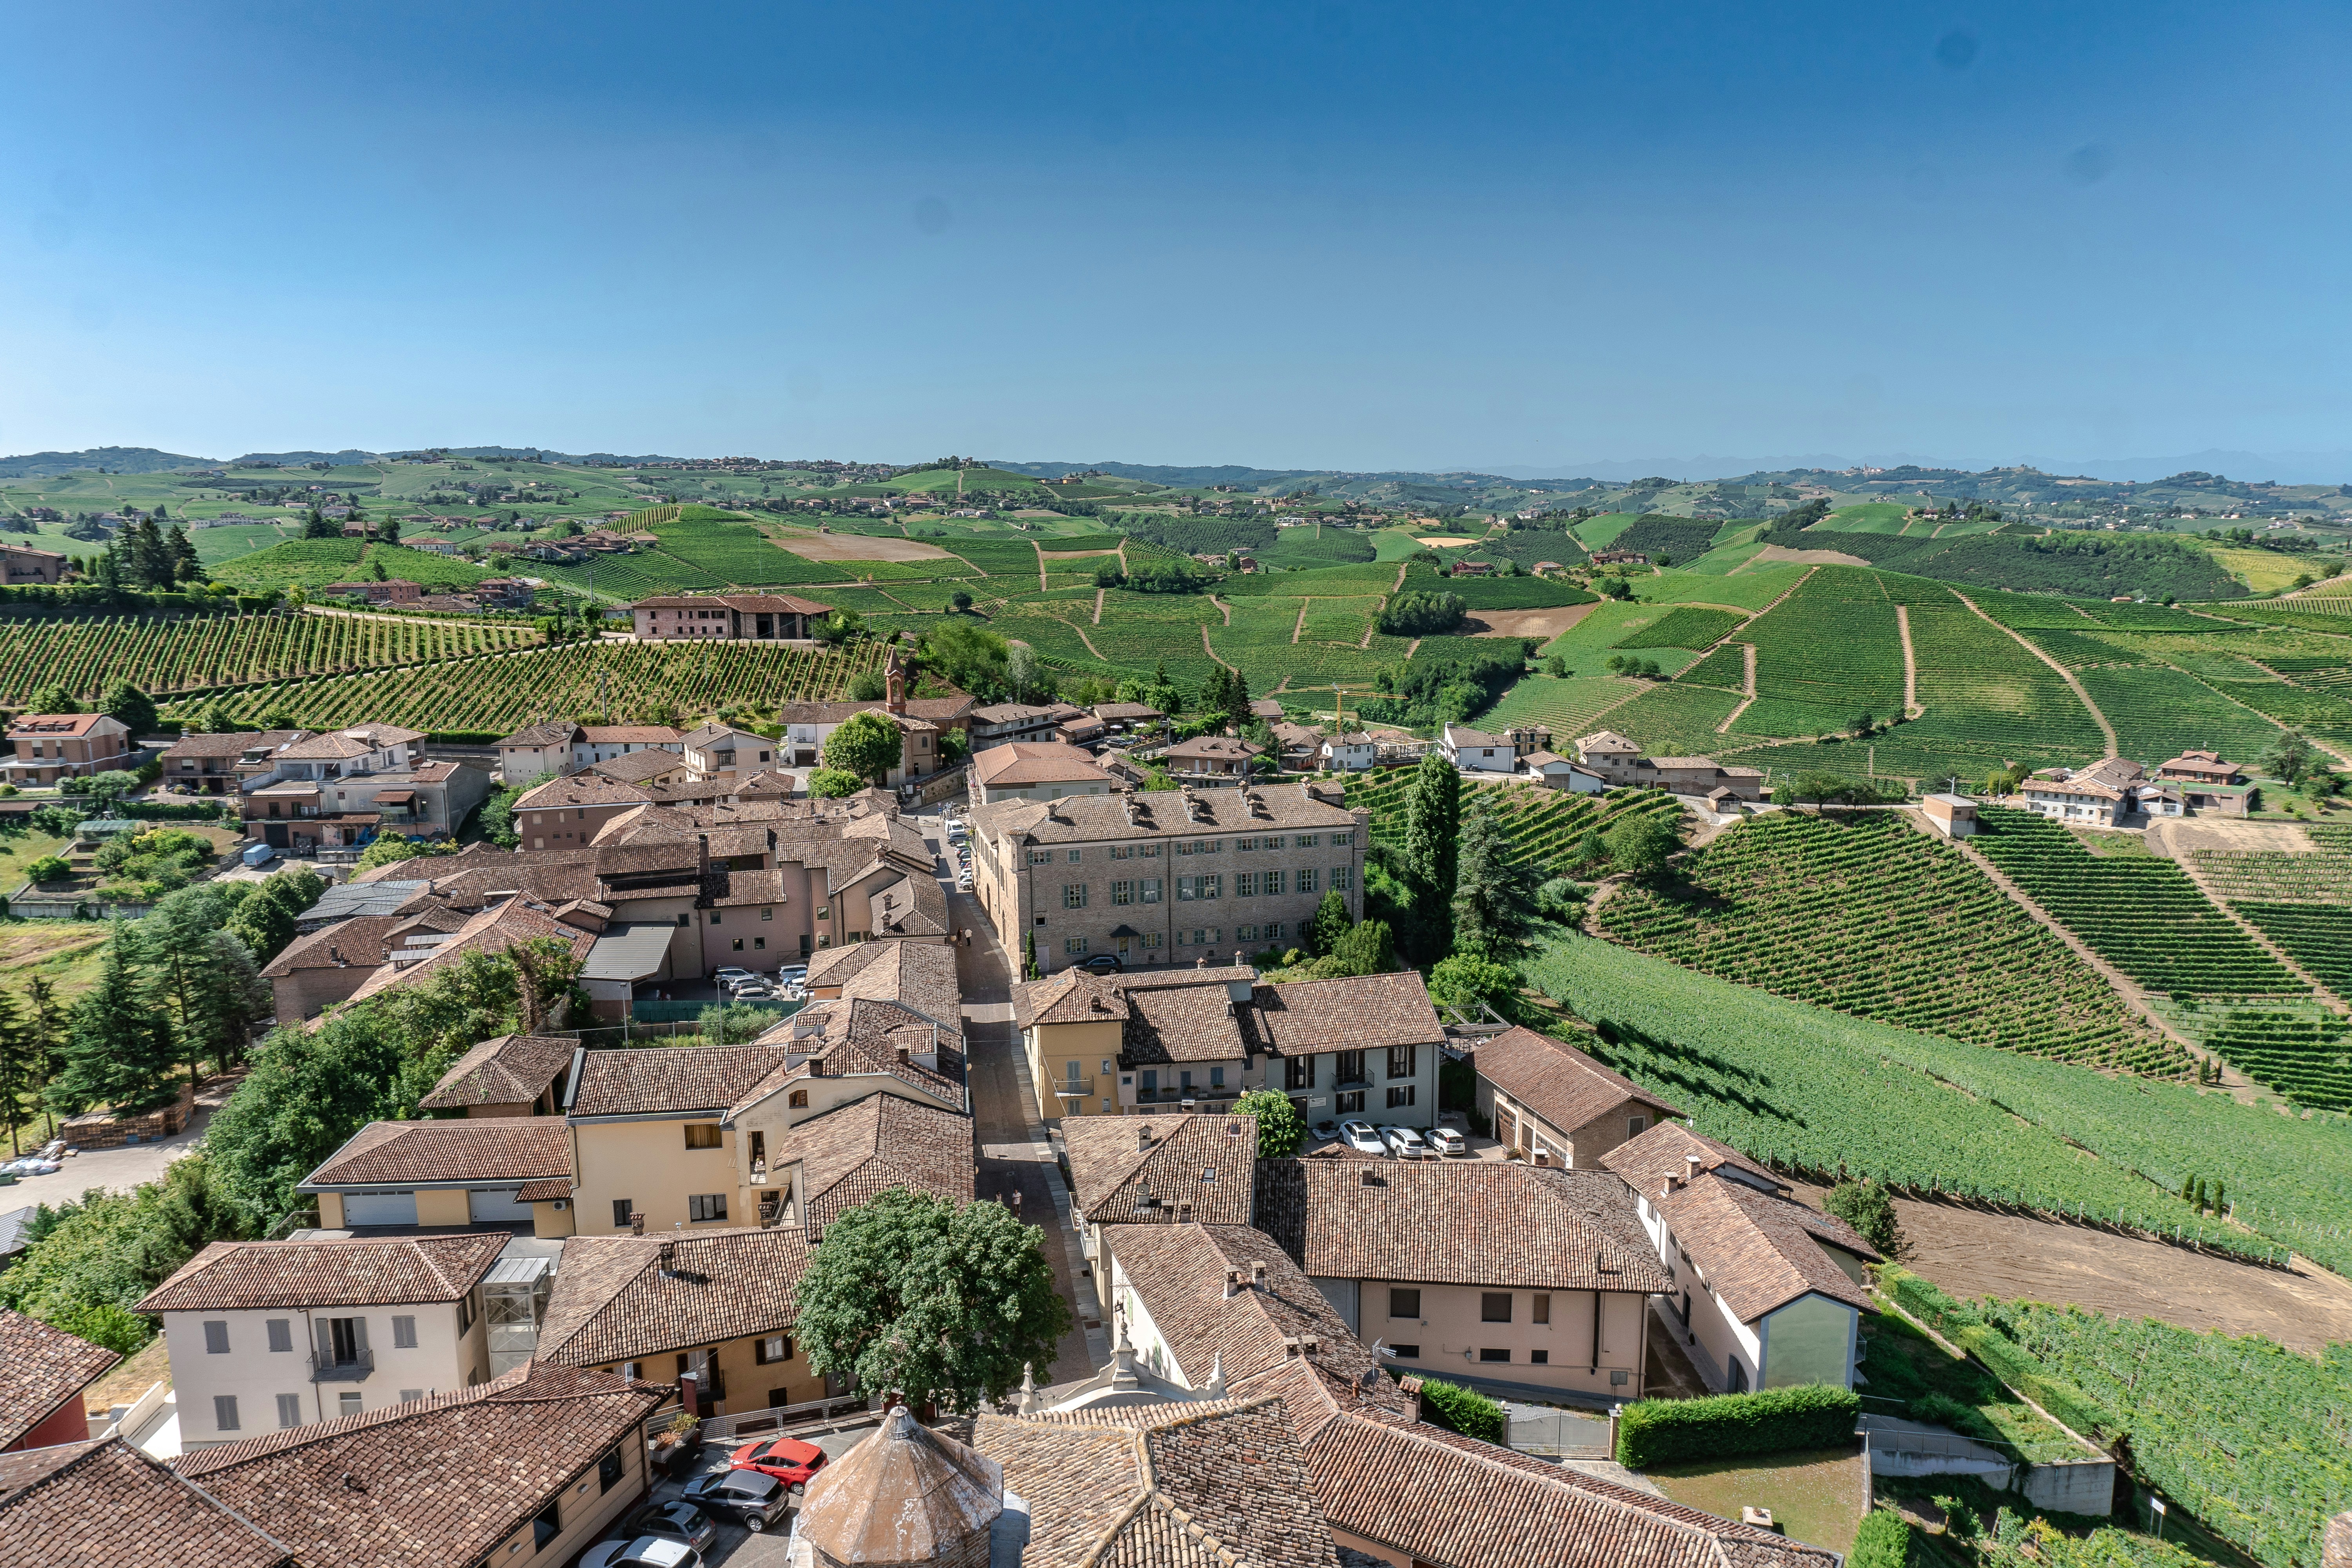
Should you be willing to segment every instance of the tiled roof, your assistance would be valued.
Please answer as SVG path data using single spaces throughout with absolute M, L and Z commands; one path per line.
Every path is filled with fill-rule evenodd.
M 185 734 L 161 754 L 167 760 L 177 758 L 241 758 L 245 752 L 259 741 L 259 732 L 226 732 L 222 733 Z
M 1044 783 L 1108 782 L 1108 776 L 1083 748 L 1056 742 L 1011 742 L 982 749 L 972 761 L 974 779 L 984 787 L 1017 787 Z
M 582 732 L 585 741 L 592 744 L 633 744 L 644 746 L 658 746 L 679 742 L 681 732 L 667 725 L 624 725 L 620 726 L 584 726 Z
M 295 1560 L 284 1545 L 197 1491 L 160 1463 L 117 1437 L 0 1454 L 0 1568 L 88 1568 L 133 1562 L 166 1568 L 288 1568 Z
M 1161 753 L 1164 758 L 1180 761 L 1193 760 L 1234 760 L 1255 757 L 1266 749 L 1245 740 L 1229 737 L 1200 736 L 1165 748 Z
M 572 1117 L 658 1114 L 705 1110 L 715 1115 L 733 1104 L 783 1064 L 788 1052 L 780 1046 L 749 1045 L 599 1050 L 587 1053 L 567 1110 Z
M 1642 1106 L 1653 1119 L 1685 1114 L 1575 1047 L 1520 1026 L 1479 1043 L 1473 1060 L 1477 1073 L 1566 1136 L 1628 1100 Z
M 574 1237 L 566 1238 L 535 1354 L 542 1362 L 569 1366 L 593 1366 L 644 1359 L 719 1341 L 791 1330 L 795 1310 L 793 1291 L 814 1249 L 806 1233 L 796 1226 L 709 1231 L 672 1237 Z
M 683 771 L 686 765 L 681 753 L 660 746 L 651 746 L 589 765 L 583 773 L 625 784 L 642 784 L 671 771 Z
M 394 986 L 415 984 L 467 952 L 479 952 L 494 956 L 519 943 L 544 937 L 565 942 L 583 958 L 595 939 L 593 934 L 554 921 L 551 914 L 518 898 L 484 909 L 448 941 L 436 947 L 432 955 L 403 968 L 382 967 L 352 994 L 352 1001 L 363 1000 Z
M 1031 1532 L 1023 1561 L 1045 1568 L 1336 1568 L 1329 1531 L 1280 1404 L 1264 1399 L 1115 1408 L 1072 1416 L 1008 1417 L 984 1414 L 975 1422 L 974 1447 L 1003 1467 L 1004 1486 L 1031 1505 Z
M 1311 1160 L 1301 1162 L 1306 1181 L 1305 1268 L 1309 1276 L 1542 1289 L 1665 1292 L 1674 1285 L 1640 1226 L 1634 1194 L 1622 1178 L 1606 1171 L 1567 1170 L 1494 1162 L 1384 1162 Z
M 548 747 L 569 744 L 582 728 L 573 721 L 551 721 L 526 726 L 496 742 L 501 748 L 528 749 L 544 749 Z
M 122 1360 L 117 1353 L 14 1310 L 0 1308 L 0 1450 L 20 1439 L 82 1388 Z
M 303 970 L 348 967 L 369 971 L 388 963 L 391 950 L 387 938 L 406 918 L 399 915 L 353 916 L 296 938 L 259 973 L 267 979 L 283 978 Z
M 1009 801 L 974 807 L 970 816 L 975 831 L 1036 844 L 1122 841 L 1141 837 L 1192 837 L 1207 835 L 1349 829 L 1358 822 L 1351 811 L 1314 799 L 1303 787 L 1267 785 L 1256 788 L 1213 788 L 1195 791 L 1065 797 L 1052 802 Z
M 1179 1202 L 1191 1203 L 1191 1218 L 1204 1225 L 1245 1226 L 1251 1223 L 1258 1124 L 1249 1115 L 1178 1115 L 1067 1119 L 1063 1128 L 1076 1206 L 1088 1224 L 1175 1223 Z
M 404 1304 L 456 1301 L 478 1285 L 512 1238 L 502 1231 L 474 1234 L 343 1240 L 215 1242 L 208 1246 L 134 1306 L 142 1312 Z
M 1412 1044 L 1441 1044 L 1446 1036 L 1419 973 L 1407 971 L 1394 973 L 1256 985 L 1246 1016 L 1260 1047 L 1286 1056 Z
M 1120 1061 L 1124 1068 L 1147 1067 L 1168 1063 L 1240 1060 L 1249 1048 L 1224 982 L 1195 979 L 1192 984 L 1128 986 L 1126 993 L 1129 1015 L 1122 1026 Z
M 571 1173 L 571 1157 L 568 1135 L 561 1118 L 529 1116 L 370 1122 L 305 1178 L 303 1190 L 356 1185 L 403 1185 L 436 1183 L 522 1181 Z
M 654 797 L 644 786 L 603 776 L 597 769 L 554 779 L 520 795 L 514 803 L 514 810 L 526 811 L 597 807 L 649 802 Z M 670 764 L 683 766 L 674 756 Z
M 1773 1192 L 1784 1191 L 1789 1184 L 1767 1168 L 1725 1144 L 1697 1133 L 1681 1122 L 1662 1122 L 1601 1156 L 1602 1165 L 1624 1177 L 1640 1194 L 1654 1194 L 1668 1177 L 1683 1177 L 1689 1173 L 1688 1156 L 1697 1156 L 1700 1173 L 1727 1168 Z
M 577 1045 L 573 1040 L 556 1037 L 506 1035 L 481 1042 L 458 1059 L 418 1104 L 425 1110 L 459 1110 L 477 1105 L 530 1103 L 535 1100 L 569 1068 Z
M 534 1363 L 469 1389 L 183 1455 L 174 1467 L 217 1500 L 292 1547 L 306 1568 L 440 1568 L 481 1562 L 619 1443 L 638 1441 L 640 1425 L 664 1399 L 663 1388 L 600 1373 Z
M 842 1211 L 895 1186 L 928 1193 L 964 1205 L 973 1200 L 976 1165 L 973 1123 L 958 1112 L 880 1089 L 793 1126 L 782 1134 L 769 1159 L 772 1172 L 802 1163 L 800 1223 L 814 1242 Z
M 1192 1384 L 1197 1386 L 1219 1365 L 1230 1384 L 1270 1370 L 1304 1354 L 1286 1344 L 1286 1338 L 1317 1337 L 1316 1363 L 1324 1373 L 1351 1381 L 1377 1365 L 1317 1288 L 1269 1236 L 1248 1226 L 1165 1225 L 1118 1226 L 1104 1233 L 1115 1259 Z M 1238 1269 L 1244 1282 L 1234 1296 L 1225 1296 L 1228 1272 Z M 1251 1285 L 1254 1264 L 1267 1266 L 1264 1287 Z
M 1014 1021 L 1023 1029 L 1040 1025 L 1125 1021 L 1130 1013 L 1118 979 L 1074 967 L 1063 970 L 1039 980 L 1016 984 L 1013 988 Z
M 754 1046 L 785 1047 L 814 1060 L 793 1063 L 780 1055 L 771 1071 L 730 1102 L 729 1117 L 739 1115 L 791 1083 L 811 1076 L 838 1078 L 862 1074 L 887 1074 L 955 1111 L 968 1110 L 961 1037 L 896 1002 L 845 996 L 816 1002 L 771 1028 Z M 936 1069 L 913 1058 L 936 1053 Z

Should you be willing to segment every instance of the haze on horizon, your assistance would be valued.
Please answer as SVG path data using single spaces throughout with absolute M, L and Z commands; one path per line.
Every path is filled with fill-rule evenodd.
M 23 71 L 0 112 L 13 154 L 0 178 L 0 452 L 124 444 L 204 454 L 494 441 L 587 450 L 921 458 L 951 450 L 1040 459 L 1539 472 L 1670 454 L 1916 454 L 1971 463 L 2344 451 L 2347 304 L 2335 276 L 2347 220 L 2326 196 L 2347 113 L 2316 68 L 2342 56 L 2352 17 L 2334 7 L 1818 7 L 1797 18 L 1741 6 L 1430 8 L 1314 0 L 1270 5 L 648 7 L 24 7 L 0 27 Z

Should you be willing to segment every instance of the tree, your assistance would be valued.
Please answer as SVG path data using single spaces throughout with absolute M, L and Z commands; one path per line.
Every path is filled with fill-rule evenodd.
M 38 714 L 69 714 L 80 711 L 78 700 L 61 685 L 53 683 L 36 689 L 28 700 L 27 711 Z
M 290 1026 L 275 1029 L 256 1053 L 254 1071 L 207 1124 L 205 1146 L 222 1189 L 257 1227 L 269 1223 L 296 1205 L 295 1184 L 384 1108 L 387 1088 L 399 1075 L 403 1052 L 387 1011 L 364 1007 L 331 1017 L 316 1031 Z
M 57 1074 L 67 1012 L 56 997 L 53 980 L 36 974 L 26 981 L 21 1039 L 31 1076 L 28 1082 L 36 1090 L 46 1086 Z M 55 1136 L 54 1113 L 48 1115 L 47 1136 Z
M 566 1025 L 574 1011 L 585 1013 L 585 997 L 573 984 L 583 963 L 568 940 L 540 936 L 510 946 L 503 956 L 514 972 L 517 998 L 517 1033 L 536 1036 Z
M 1457 953 L 1441 961 L 1432 969 L 1427 987 L 1433 1001 L 1470 1009 L 1483 1004 L 1502 1013 L 1519 989 L 1520 980 L 1516 969 L 1468 954 Z
M 1286 1096 L 1274 1089 L 1261 1089 L 1244 1093 L 1235 1103 L 1235 1113 L 1255 1117 L 1258 1130 L 1257 1155 L 1261 1158 L 1283 1158 L 1294 1153 L 1304 1138 L 1305 1125 L 1298 1110 Z
M 425 847 L 416 841 L 391 833 L 380 835 L 362 850 L 356 863 L 356 868 L 366 869 L 377 866 L 403 861 L 426 854 Z
M 1456 885 L 1457 837 L 1459 827 L 1460 777 L 1454 765 L 1434 750 L 1423 757 L 1407 789 L 1404 869 L 1414 889 L 1416 907 L 1426 912 L 1431 927 L 1447 922 L 1447 910 Z M 1431 940 L 1446 940 L 1449 932 L 1436 929 L 1426 933 Z
M 399 544 L 401 536 L 398 519 L 387 516 L 382 522 L 376 525 L 375 531 L 379 541 L 386 544 Z M 360 515 L 355 509 L 353 515 L 356 519 Z
M 234 910 L 226 889 L 220 884 L 201 884 L 167 894 L 140 924 L 141 942 L 153 970 L 156 987 L 168 1007 L 181 1058 L 187 1063 L 192 1081 L 201 1076 L 201 1064 L 207 1059 L 225 1070 L 240 1056 L 253 1022 L 270 1014 L 272 997 L 243 941 L 223 929 Z
M 504 847 L 514 848 L 520 846 L 520 834 L 513 823 L 513 812 L 516 802 L 523 795 L 560 776 L 552 772 L 543 773 L 522 784 L 509 786 L 489 799 L 479 809 L 478 824 L 483 836 Z M 273 719 L 270 722 L 273 728 L 285 727 L 277 725 Z
M 1230 683 L 1238 677 L 1221 664 L 1213 664 L 1201 681 L 1197 694 L 1197 707 L 1202 714 L 1226 715 L 1231 710 Z
M 1408 592 L 1395 596 L 1379 616 L 1379 629 L 1389 636 L 1423 637 L 1443 634 L 1457 627 L 1469 613 L 1465 598 L 1453 592 Z
M 225 928 L 240 940 L 258 963 L 265 965 L 294 939 L 299 915 L 318 900 L 326 887 L 325 880 L 309 868 L 290 868 L 264 879 L 238 907 Z
M 1503 1407 L 1488 1397 L 1469 1388 L 1431 1378 L 1423 1379 L 1423 1407 L 1434 1425 L 1488 1444 L 1502 1445 L 1507 1435 L 1507 1421 Z
M 1674 821 L 1657 816 L 1627 816 L 1611 826 L 1602 836 L 1601 846 L 1614 870 L 1636 878 L 1654 876 L 1666 868 L 1669 857 L 1682 847 Z
M 2288 731 L 2281 736 L 2261 760 L 2262 766 L 2291 787 L 2298 785 L 2315 767 L 2315 751 L 2307 739 Z
M 1010 647 L 1008 653 L 1006 676 L 1014 701 L 1024 701 L 1052 677 L 1044 668 L 1034 648 L 1025 643 Z
M 1009 647 L 1006 640 L 975 621 L 959 619 L 944 623 L 927 633 L 922 643 L 922 662 L 942 679 L 962 690 L 989 701 L 1000 700 L 1008 689 Z
M 340 525 L 327 518 L 318 507 L 312 506 L 306 516 L 301 537 L 308 539 L 338 539 L 341 536 Z
M 1482 807 L 1473 810 L 1460 835 L 1457 878 L 1452 904 L 1454 951 L 1505 963 L 1524 947 L 1540 921 L 1536 911 L 1538 881 L 1533 868 L 1508 858 L 1509 842 L 1490 812 Z
M 1338 942 L 1349 931 L 1351 921 L 1345 896 L 1336 889 L 1328 890 L 1318 903 L 1312 921 L 1301 930 L 1302 944 L 1312 957 L 1332 953 Z
M 953 611 L 959 614 L 969 612 L 973 603 L 973 598 L 970 592 L 962 589 L 958 589 L 951 594 L 950 602 Z
M 1050 1362 L 1072 1320 L 1042 1248 L 1043 1234 L 992 1201 L 961 1205 L 933 1194 L 894 1187 L 840 1215 L 829 1224 L 796 1289 L 796 1330 L 818 1374 L 855 1376 L 857 1386 L 967 1414 L 995 1401 L 1020 1382 L 1024 1368 Z
M 887 694 L 887 678 L 882 671 L 868 670 L 861 672 L 851 679 L 846 692 L 847 700 L 855 701 L 871 701 L 884 699 Z
M 1848 1222 L 1872 1247 L 1889 1258 L 1899 1257 L 1905 1243 L 1892 1202 L 1881 1186 L 1863 1181 L 1846 1180 L 1836 1184 L 1822 1199 L 1824 1210 Z
M 807 777 L 807 792 L 815 798 L 840 798 L 854 795 L 866 787 L 866 783 L 857 773 L 830 766 L 814 769 Z
M 1335 971 L 1335 977 L 1391 973 L 1400 968 L 1390 925 L 1382 920 L 1363 920 L 1332 943 L 1328 958 L 1322 962 Z
M 904 742 L 898 726 L 887 716 L 869 710 L 857 714 L 835 728 L 825 741 L 822 753 L 827 766 L 858 775 L 877 786 L 886 785 L 889 773 L 901 764 Z
M 36 1077 L 18 1002 L 13 994 L 0 991 L 0 1112 L 9 1124 L 12 1158 L 21 1154 L 16 1125 L 23 1099 L 40 1090 L 41 1085 Z
M 117 921 L 109 942 L 96 984 L 73 1007 L 71 1031 L 65 1043 L 63 1069 L 47 1092 L 56 1109 L 70 1116 L 101 1105 L 121 1114 L 140 1114 L 172 1102 L 176 1091 L 172 1080 L 176 1064 L 170 1032 L 138 967 L 138 937 L 129 923 Z
M 1024 933 L 1024 979 L 1035 980 L 1043 977 L 1037 963 L 1035 940 L 1034 931 Z
M 779 1016 L 775 1011 L 751 1004 L 713 1003 L 704 1007 L 698 1016 L 702 1045 L 746 1044 L 753 1040 L 777 1024 Z

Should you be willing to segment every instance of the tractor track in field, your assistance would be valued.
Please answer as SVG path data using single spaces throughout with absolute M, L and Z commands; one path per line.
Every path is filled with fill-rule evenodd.
M 1301 641 L 1304 627 L 1309 607 L 1313 600 L 1307 597 L 1302 597 L 1298 613 L 1290 640 L 1291 645 L 1296 646 Z
M 1742 644 L 1744 669 L 1742 700 L 1731 713 L 1717 725 L 1716 732 L 1719 734 L 1728 734 L 1733 724 L 1757 699 L 1756 685 L 1757 653 L 1755 644 Z
M 1099 626 L 1107 595 L 1107 589 L 1097 587 L 1091 625 Z
M 2062 678 L 2102 731 L 2105 741 L 2105 757 L 2112 759 L 2119 756 L 2119 744 L 2115 729 L 2074 673 L 2056 658 L 2042 649 L 2019 632 L 2005 626 L 1991 616 L 1966 595 L 1954 588 L 1950 591 L 1973 613 L 2013 640 Z M 1906 640 L 1906 666 L 1909 653 L 1907 635 Z
M 1907 616 L 1907 605 L 1898 604 L 1895 606 L 1904 659 L 1905 672 L 1905 710 L 1906 720 L 1916 720 L 1925 712 L 1916 700 L 1916 663 Z
M 1223 659 L 1216 651 L 1210 638 L 1208 626 L 1203 623 L 1200 628 L 1202 641 L 1205 654 L 1214 661 L 1230 671 L 1239 673 L 1238 668 Z

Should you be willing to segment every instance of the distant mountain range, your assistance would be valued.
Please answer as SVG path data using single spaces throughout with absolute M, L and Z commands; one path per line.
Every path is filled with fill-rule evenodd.
M 230 459 L 171 453 L 150 447 L 103 447 L 71 452 L 47 451 L 0 458 L 0 479 L 54 476 L 99 469 L 115 473 L 136 474 L 186 468 L 265 463 L 291 468 L 324 461 L 340 466 L 361 464 L 394 455 L 363 450 L 253 452 Z M 651 463 L 680 460 L 657 455 L 570 454 L 546 448 L 484 446 L 428 448 L 463 458 L 537 458 L 559 463 Z
M 2352 480 L 2352 451 L 2259 454 L 2237 449 L 2209 449 L 2191 454 L 2127 459 L 2061 459 L 2027 456 L 2001 462 L 1981 457 L 1937 458 L 1904 453 L 1851 456 L 1823 453 L 1766 457 L 1701 457 L 1631 461 L 1584 460 L 1549 465 L 1492 465 L 1480 471 L 1517 480 L 1568 474 L 1583 475 L 1617 484 L 1654 475 L 1686 479 L 1729 478 L 1759 473 L 1811 470 L 1840 471 L 1858 467 L 1887 468 L 1908 466 L 1929 469 L 1979 472 L 2021 465 L 2057 476 L 2089 478 L 2113 482 L 2147 482 L 2194 470 L 2255 483 L 2273 481 L 2284 485 L 2332 485 Z

